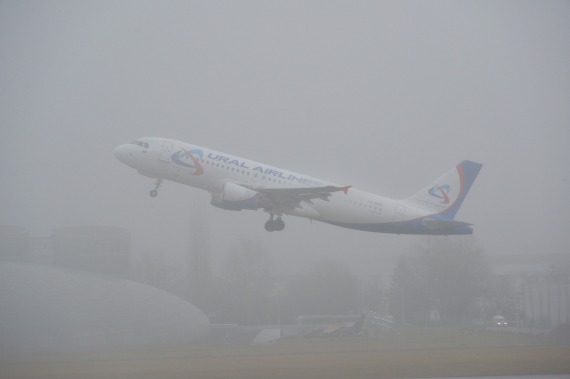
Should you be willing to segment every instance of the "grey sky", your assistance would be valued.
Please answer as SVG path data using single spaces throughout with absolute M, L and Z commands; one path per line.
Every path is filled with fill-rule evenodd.
M 474 223 L 477 241 L 490 255 L 539 252 L 567 252 L 570 246 L 570 152 L 570 3 L 562 1 L 395 2 L 273 1 L 104 2 L 47 1 L 39 2 L 0 1 L 0 176 L 0 223 L 26 226 L 34 235 L 47 235 L 55 227 L 77 224 L 109 224 L 130 228 L 135 250 L 160 251 L 178 260 L 186 249 L 192 219 L 207 217 L 213 249 L 220 257 L 242 237 L 258 241 L 274 252 L 278 262 L 297 270 L 306 263 L 329 256 L 346 261 L 367 275 L 381 272 L 388 258 L 422 241 L 426 237 L 371 234 L 288 217 L 285 232 L 267 234 L 262 227 L 267 215 L 260 212 L 228 212 L 210 207 L 206 192 L 167 182 L 156 200 L 147 196 L 153 182 L 121 164 L 112 154 L 113 147 L 141 136 L 161 136 L 174 138 L 396 198 L 410 195 L 465 158 L 485 164 L 457 218 Z

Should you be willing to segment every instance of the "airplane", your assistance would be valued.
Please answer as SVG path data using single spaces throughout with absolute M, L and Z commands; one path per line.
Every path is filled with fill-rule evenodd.
M 144 137 L 116 147 L 113 154 L 122 162 L 135 169 L 141 174 L 156 180 L 154 189 L 150 191 L 150 197 L 156 197 L 163 180 L 173 181 L 208 191 L 211 195 L 211 204 L 222 209 L 236 211 L 261 209 L 269 214 L 269 220 L 264 224 L 267 232 L 282 231 L 285 227 L 283 215 L 298 216 L 346 228 L 379 233 L 424 235 L 464 235 L 473 233 L 472 224 L 454 219 L 482 166 L 478 163 L 465 160 L 409 198 L 396 200 L 359 190 L 349 185 L 340 185 L 302 174 L 176 140 L 157 137 Z

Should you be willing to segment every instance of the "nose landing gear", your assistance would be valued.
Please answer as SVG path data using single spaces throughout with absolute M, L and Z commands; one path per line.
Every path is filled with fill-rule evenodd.
M 156 182 L 155 183 L 155 189 L 151 190 L 149 194 L 150 194 L 150 196 L 154 198 L 155 197 L 158 195 L 158 190 L 160 186 L 162 183 L 162 178 L 157 178 Z
M 281 217 L 282 216 L 279 216 L 275 219 L 273 219 L 273 215 L 271 215 L 269 220 L 265 223 L 265 230 L 269 232 L 277 231 L 281 231 L 285 228 L 285 224 Z

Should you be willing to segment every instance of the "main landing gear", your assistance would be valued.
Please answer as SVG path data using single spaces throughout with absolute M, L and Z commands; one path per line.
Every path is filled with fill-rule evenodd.
M 151 190 L 149 194 L 150 194 L 150 196 L 154 198 L 155 197 L 158 195 L 158 190 L 160 186 L 162 183 L 162 178 L 157 178 L 156 182 L 155 183 L 155 189 Z
M 281 231 L 285 228 L 285 224 L 281 217 L 282 216 L 279 216 L 275 219 L 273 219 L 273 215 L 271 215 L 269 220 L 265 223 L 265 227 L 266 231 L 270 232 L 277 231 Z

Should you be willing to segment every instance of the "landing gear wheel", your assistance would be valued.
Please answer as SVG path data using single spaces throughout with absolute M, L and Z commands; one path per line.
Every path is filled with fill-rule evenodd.
M 160 186 L 162 183 L 162 178 L 158 178 L 155 183 L 155 189 L 151 190 L 149 194 L 150 194 L 150 196 L 154 198 L 155 197 L 158 195 L 158 190 Z
M 279 218 L 274 221 L 273 222 L 273 227 L 275 231 L 281 231 L 285 228 L 285 224 L 284 221 L 280 218 Z
M 268 220 L 265 224 L 265 230 L 269 232 L 273 232 L 275 230 L 274 225 L 274 221 L 272 220 Z
M 281 231 L 285 228 L 285 224 L 283 220 L 282 220 L 280 216 L 278 216 L 278 218 L 274 220 L 272 215 L 271 217 L 265 224 L 265 230 L 269 232 L 277 231 Z

